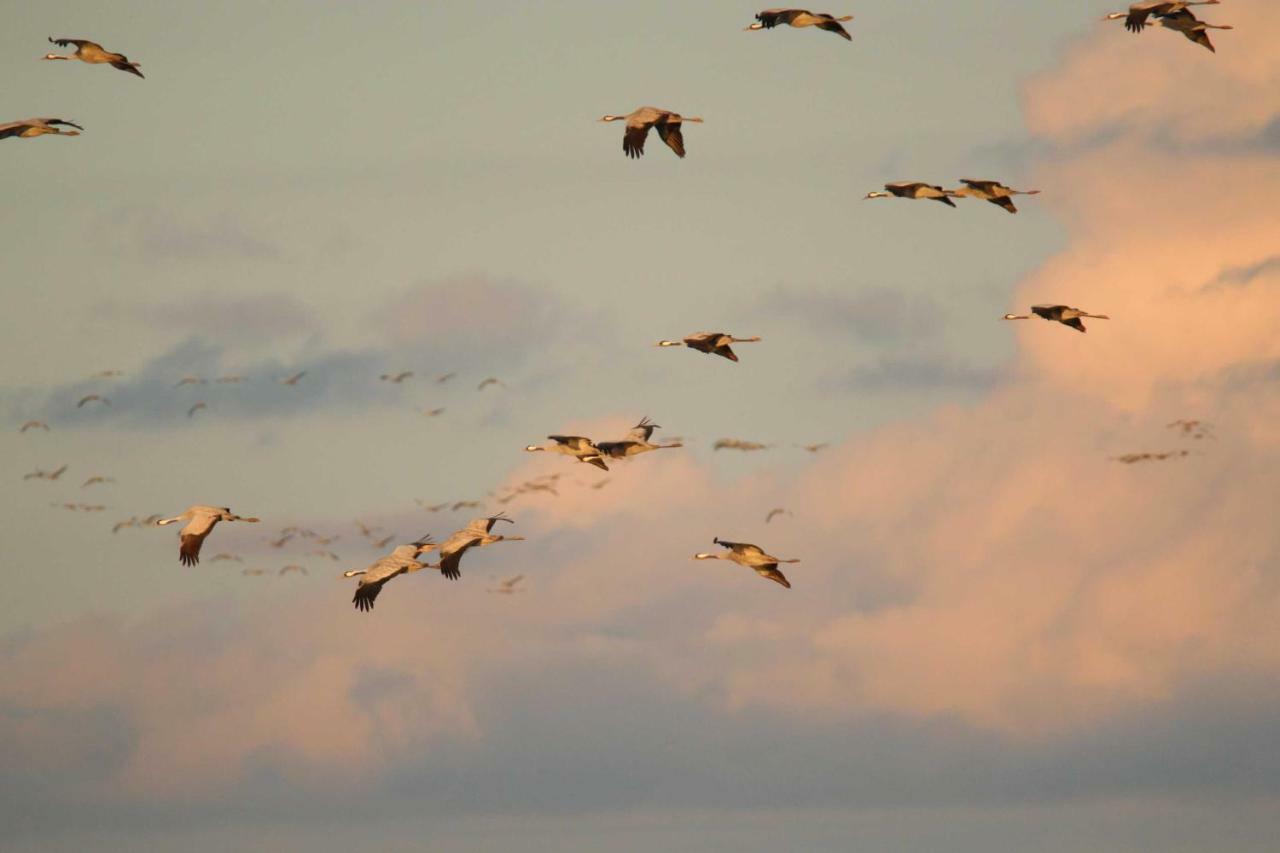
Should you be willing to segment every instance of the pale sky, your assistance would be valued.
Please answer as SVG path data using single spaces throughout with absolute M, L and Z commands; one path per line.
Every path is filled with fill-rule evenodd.
M 6 310 L 0 314 L 0 498 L 8 594 L 0 604 L 0 846 L 20 850 L 84 849 L 373 849 L 1262 850 L 1276 834 L 1280 755 L 1273 746 L 1280 662 L 1256 633 L 1280 622 L 1280 540 L 1263 519 L 1280 488 L 1276 339 L 1280 70 L 1266 0 L 1230 0 L 1203 15 L 1237 29 L 1215 34 L 1216 56 L 1164 30 L 1133 36 L 1099 19 L 1117 3 L 854 3 L 851 43 L 812 29 L 743 33 L 758 8 L 735 2 L 358 3 L 0 3 L 1 122 L 39 114 L 82 123 L 82 137 L 3 140 Z M 340 572 L 378 557 L 353 520 L 442 539 L 475 512 L 427 514 L 415 504 L 487 498 L 540 473 L 562 473 L 561 496 L 527 495 L 505 506 L 526 541 L 469 553 L 460 585 L 427 573 L 393 581 L 371 614 L 356 614 Z M 646 414 L 687 447 L 618 464 L 603 489 L 593 468 L 520 451 L 553 431 L 617 437 Z M 114 521 L 224 503 L 264 524 L 219 526 L 204 548 L 245 560 L 180 567 L 173 528 L 110 532 Z M 955 184 L 962 175 L 1043 190 L 1011 216 L 983 202 L 863 201 L 888 180 Z M 596 121 L 649 103 L 706 119 L 686 127 L 683 161 L 651 137 L 643 160 L 623 156 L 620 125 Z M 802 558 L 786 592 L 729 563 L 692 563 L 716 535 Z M 41 62 L 49 36 L 92 38 L 140 63 L 147 80 L 79 62 Z M 1058 300 L 1112 316 L 1083 335 L 1038 321 L 1004 325 L 1000 314 Z M 740 363 L 651 345 L 705 328 L 764 338 L 739 347 Z M 339 562 L 264 543 L 293 523 L 334 535 Z M 1215 423 L 1215 439 L 1193 442 L 1163 428 L 1186 415 Z M 1167 463 L 1121 466 L 1114 454 L 1188 449 Z M 772 445 L 756 455 L 710 449 L 723 436 Z M 506 599 L 484 589 L 520 572 L 529 591 Z M 67 512 L 64 501 L 107 505 L 103 512 Z M 58 482 L 22 479 L 67 463 Z M 275 576 L 284 563 L 305 563 L 311 575 Z M 75 407 L 93 391 L 113 402 Z

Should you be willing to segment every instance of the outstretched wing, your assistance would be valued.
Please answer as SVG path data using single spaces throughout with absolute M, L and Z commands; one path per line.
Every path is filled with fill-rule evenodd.
M 139 69 L 128 62 L 127 58 L 122 55 L 119 60 L 110 63 L 114 68 L 131 73 L 141 78 L 146 79 Z
M 794 9 L 770 9 L 760 12 L 755 16 L 763 28 L 770 29 L 780 24 L 790 24 L 795 18 L 801 14 L 806 14 L 804 10 Z
M 1072 317 L 1072 318 L 1061 320 L 1063 324 L 1071 327 L 1082 333 L 1087 331 L 1081 319 L 1077 317 Z
M 198 564 L 201 546 L 208 533 L 207 529 L 204 533 L 181 533 L 180 538 L 180 561 L 183 565 L 192 566 Z
M 628 123 L 624 133 L 623 149 L 626 155 L 631 158 L 638 158 L 643 155 L 645 142 L 650 126 L 649 124 L 634 124 Z
M 592 442 L 587 438 L 579 436 L 553 435 L 549 435 L 548 439 L 576 451 L 586 450 L 591 448 Z
M 686 157 L 680 123 L 661 122 L 655 125 L 658 133 L 663 142 L 681 158 Z
M 1000 196 L 995 196 L 989 199 L 990 203 L 994 204 L 1001 207 L 1010 213 L 1015 215 L 1018 211 L 1010 196 Z
M 764 555 L 764 551 L 754 544 L 746 543 L 738 543 L 715 539 L 715 543 L 737 554 L 744 555 L 751 554 Z
M 755 567 L 757 574 L 781 585 L 786 588 L 791 588 L 791 585 L 783 573 L 777 569 L 776 564 L 772 564 Z
M 851 41 L 852 37 L 840 22 L 831 17 L 829 15 L 827 19 L 816 25 L 820 29 L 839 34 L 845 39 Z
M 75 45 L 78 50 L 87 46 L 97 47 L 101 51 L 101 46 L 91 41 L 83 39 L 65 38 L 55 39 L 49 36 L 48 41 L 58 46 L 63 47 L 71 45 Z
M 365 612 L 371 611 L 385 581 L 380 581 L 368 583 L 362 582 L 357 587 L 352 600 L 356 609 Z

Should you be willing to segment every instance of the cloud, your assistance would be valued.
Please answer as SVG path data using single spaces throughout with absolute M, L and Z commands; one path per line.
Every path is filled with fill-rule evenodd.
M 879 392 L 904 390 L 917 391 L 921 389 L 984 390 L 993 386 L 1004 373 L 1002 369 L 969 366 L 944 357 L 904 356 L 882 356 L 872 364 L 858 366 L 847 372 L 844 377 L 836 380 L 836 384 L 848 390 Z

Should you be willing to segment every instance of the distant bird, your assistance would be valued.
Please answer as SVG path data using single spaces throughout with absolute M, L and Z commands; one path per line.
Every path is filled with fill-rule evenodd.
M 110 477 L 100 476 L 94 475 L 96 476 L 92 476 L 83 483 L 81 488 L 85 488 L 92 485 L 101 484 L 114 483 L 115 479 Z
M 524 591 L 516 586 L 523 580 L 524 576 L 521 574 L 504 580 L 499 583 L 498 587 L 486 590 L 491 593 L 506 594 L 512 594 Z
M 757 336 L 740 338 L 721 332 L 698 332 L 685 337 L 679 341 L 664 340 L 657 342 L 654 346 L 663 347 L 674 347 L 683 345 L 703 353 L 718 355 L 736 363 L 739 359 L 730 346 L 733 343 L 758 342 L 762 339 Z
M 344 572 L 343 577 L 348 578 L 361 576 L 352 600 L 356 609 L 365 612 L 370 611 L 383 586 L 393 578 L 399 575 L 418 571 L 431 566 L 416 559 L 424 553 L 439 547 L 430 541 L 431 536 L 427 535 L 410 544 L 398 546 L 389 554 L 379 559 L 364 569 Z
M 187 414 L 190 419 L 197 411 L 208 408 L 207 403 L 200 401 L 190 407 Z
M 427 417 L 435 417 L 443 414 L 446 410 L 444 407 L 427 410 L 423 410 L 422 413 Z
M 52 481 L 56 481 L 67 470 L 68 466 L 64 464 L 60 467 L 52 471 L 46 471 L 39 469 L 24 475 L 23 480 L 36 479 L 44 479 Z
M 805 445 L 801 445 L 800 447 L 810 453 L 816 453 L 828 447 L 828 443 L 824 442 L 822 443 L 818 443 Z
M 259 568 L 247 568 L 242 570 L 242 575 L 249 576 L 262 576 L 267 573 L 265 569 Z
M 294 533 L 286 533 L 278 538 L 268 541 L 268 543 L 272 548 L 279 549 L 282 547 L 294 538 Z
M 1215 53 L 1216 49 L 1209 36 L 1207 30 L 1211 29 L 1230 30 L 1234 28 L 1230 25 L 1214 25 L 1197 19 L 1193 13 L 1185 8 L 1176 12 L 1162 15 L 1154 20 L 1153 24 L 1181 33 L 1189 40 Z
M 22 425 L 20 429 L 20 433 L 24 433 L 30 429 L 37 428 L 42 429 L 47 432 L 50 429 L 46 422 L 35 420 L 29 420 Z
M 77 505 L 81 511 L 90 512 L 98 512 L 103 511 L 107 508 L 105 505 L 97 504 L 90 505 L 90 504 L 81 503 Z
M 450 502 L 446 501 L 447 502 L 431 505 L 429 505 L 419 499 L 415 499 L 415 501 L 419 507 L 424 509 L 429 512 L 436 513 L 448 507 Z
M 206 384 L 207 380 L 203 378 L 194 376 L 184 376 L 173 386 L 176 388 L 188 385 L 199 385 Z
M 494 377 L 490 377 L 485 379 L 478 385 L 477 390 L 481 391 L 491 385 L 497 385 L 502 387 L 506 387 L 502 381 Z
M 369 537 L 370 535 L 383 529 L 379 526 L 369 526 L 357 519 L 354 523 L 363 537 Z
M 623 145 L 624 153 L 631 158 L 638 158 L 643 155 L 645 142 L 650 128 L 655 128 L 663 142 L 681 158 L 685 157 L 685 151 L 681 128 L 684 122 L 704 122 L 701 117 L 684 117 L 677 113 L 654 107 L 641 107 L 626 115 L 606 115 L 601 118 L 601 123 L 622 120 L 626 122 Z
M 713 450 L 717 451 L 721 449 L 733 449 L 747 452 L 768 449 L 770 445 L 738 439 L 730 438 L 725 438 L 716 440 L 713 446 Z
M 224 552 L 214 555 L 209 562 L 231 561 L 242 562 L 242 558 L 240 556 Z
M 139 527 L 139 521 L 137 515 L 129 519 L 116 522 L 113 526 L 111 533 L 115 534 L 127 527 Z
M 380 549 L 385 547 L 395 538 L 395 534 L 391 534 L 375 542 L 371 543 L 374 548 Z
M 598 442 L 597 447 L 604 456 L 612 458 L 627 458 L 658 449 L 669 449 L 682 447 L 682 443 L 653 444 L 649 440 L 654 430 L 659 429 L 660 425 L 652 424 L 646 416 L 636 426 L 631 429 L 627 438 L 619 441 L 609 442 Z
M 1030 195 L 1039 194 L 1041 190 L 1021 191 L 1008 187 L 997 181 L 962 178 L 960 180 L 965 186 L 949 192 L 958 197 L 965 196 L 987 201 L 1001 207 L 1013 215 L 1018 212 L 1010 196 L 1024 194 Z
M 770 510 L 766 517 L 766 524 L 771 522 L 774 517 L 781 515 L 788 515 L 790 514 L 785 508 L 775 508 Z
M 217 377 L 215 381 L 221 384 L 236 384 L 245 381 L 245 377 L 237 375 L 232 375 L 228 376 Z
M 503 541 L 519 541 L 525 538 L 521 536 L 490 535 L 496 521 L 514 522 L 503 514 L 498 514 L 489 517 L 474 519 L 464 528 L 455 532 L 439 546 L 440 562 L 431 567 L 440 570 L 443 576 L 451 580 L 460 579 L 460 561 L 464 553 L 474 546 L 483 546 Z
M 89 394 L 80 399 L 77 404 L 77 408 L 81 408 L 88 403 L 96 401 L 100 402 L 104 405 L 109 406 L 111 405 L 110 400 L 97 394 Z
M 1172 458 L 1181 458 L 1189 455 L 1191 451 L 1185 450 L 1175 450 L 1177 451 L 1130 453 L 1121 455 L 1112 458 L 1125 464 L 1133 464 L 1137 462 L 1148 461 L 1163 461 Z
M 450 511 L 456 512 L 461 509 L 478 508 L 482 506 L 482 502 L 473 500 L 464 500 L 455 502 L 450 507 Z
M 454 378 L 457 374 L 454 372 L 449 372 L 436 377 L 436 384 L 443 384 Z
M 162 526 L 180 521 L 188 522 L 180 531 L 180 563 L 190 566 L 198 564 L 201 545 L 219 521 L 257 523 L 260 519 L 252 517 L 241 517 L 232 513 L 229 508 L 195 505 L 175 517 L 159 519 L 155 524 Z
M 1196 439 L 1213 438 L 1211 424 L 1193 419 L 1180 419 L 1167 424 L 1165 428 L 1178 430 L 1184 436 Z
M 159 514 L 152 514 L 143 519 L 138 522 L 140 526 L 151 526 L 156 524 L 162 516 Z
M 406 379 L 411 377 L 415 374 L 411 371 L 404 371 L 397 374 L 382 374 L 379 378 L 383 381 L 388 381 L 396 384 L 400 384 Z
M 786 24 L 796 28 L 815 26 L 823 30 L 835 33 L 847 40 L 852 41 L 851 36 L 841 24 L 853 19 L 852 15 L 836 17 L 828 13 L 814 13 L 800 9 L 769 9 L 756 14 L 757 22 L 750 25 L 746 30 L 772 29 L 780 24 Z
M 125 375 L 122 371 L 113 369 L 108 369 L 92 375 L 90 378 L 113 378 Z
M 307 371 L 300 371 L 288 377 L 278 380 L 281 384 L 289 386 L 296 386 L 301 379 L 306 375 Z
M 1080 318 L 1103 319 L 1111 319 L 1106 315 L 1098 315 L 1090 314 L 1079 309 L 1061 305 L 1035 305 L 1030 308 L 1034 315 L 1049 321 L 1055 321 L 1071 327 L 1082 333 L 1087 331 Z M 1002 317 L 1003 320 L 1013 320 L 1030 319 L 1031 315 L 1023 315 L 1007 314 Z
M 912 199 L 927 199 L 937 201 L 952 207 L 956 207 L 951 198 L 956 194 L 952 191 L 946 190 L 942 187 L 921 182 L 895 182 L 884 184 L 885 191 L 871 191 L 863 199 L 889 198 L 894 197 Z
M 283 567 L 278 571 L 278 575 L 282 576 L 291 572 L 299 573 L 303 575 L 308 575 L 309 573 L 306 567 L 298 564 L 291 564 Z
M 331 551 L 323 549 L 317 549 L 307 552 L 307 556 L 313 556 L 324 557 L 335 561 L 339 561 L 340 557 Z
M 728 549 L 728 553 L 699 553 L 694 555 L 694 559 L 702 560 L 713 559 L 727 560 L 752 569 L 758 574 L 787 588 L 791 587 L 789 581 L 777 567 L 779 563 L 793 564 L 800 561 L 796 559 L 782 559 L 768 555 L 756 545 L 724 541 L 714 538 L 714 543 Z
M 599 448 L 588 438 L 579 436 L 549 435 L 552 444 L 544 445 L 529 445 L 525 447 L 525 452 L 537 452 L 546 451 L 575 457 L 578 461 L 593 465 L 607 471 L 608 467 Z
M 610 478 L 604 478 L 592 484 L 591 487 L 594 490 L 599 490 L 603 488 L 610 482 Z
M 91 64 L 109 64 L 114 68 L 130 73 L 145 79 L 139 68 L 140 63 L 129 61 L 125 55 L 108 51 L 95 42 L 82 39 L 55 38 L 49 37 L 48 42 L 61 47 L 75 45 L 76 49 L 72 55 L 46 54 L 42 59 L 49 60 L 78 60 Z
M 12 137 L 23 138 L 31 138 L 43 135 L 56 135 L 77 136 L 85 129 L 79 125 L 69 121 L 56 118 L 31 118 L 23 120 L 0 124 L 0 139 Z M 65 126 L 77 128 L 77 130 L 60 130 L 57 126 Z
M 1107 15 L 1105 20 L 1125 19 L 1125 29 L 1139 34 L 1147 24 L 1148 18 L 1153 15 L 1161 17 L 1181 12 L 1194 5 L 1218 5 L 1222 0 L 1144 0 L 1131 4 L 1127 12 L 1117 12 Z

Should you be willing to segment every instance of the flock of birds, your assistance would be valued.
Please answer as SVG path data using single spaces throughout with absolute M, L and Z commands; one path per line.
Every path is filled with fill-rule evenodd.
M 525 538 L 493 533 L 497 523 L 514 523 L 503 511 L 474 519 L 438 544 L 428 535 L 398 546 L 366 567 L 343 572 L 343 578 L 358 578 L 353 600 L 356 610 L 370 611 L 384 586 L 395 577 L 431 568 L 450 581 L 461 578 L 461 559 L 469 550 Z M 626 460 L 652 451 L 681 448 L 684 442 L 654 443 L 652 434 L 661 427 L 645 417 L 620 439 L 599 441 L 580 435 L 549 435 L 547 443 L 526 445 L 525 451 L 558 454 L 608 472 L 611 460 Z M 935 201 L 955 208 L 954 199 L 970 198 L 985 201 L 1016 215 L 1014 196 L 1039 194 L 1040 190 L 1018 190 L 998 180 L 962 178 L 955 189 L 920 181 L 887 182 L 864 199 L 892 198 Z M 1219 4 L 1222 0 L 1146 0 L 1133 3 L 1127 11 L 1108 14 L 1105 20 L 1124 20 L 1127 31 L 1140 34 L 1148 25 L 1175 31 L 1214 52 L 1207 30 L 1232 28 L 1199 21 L 1188 7 Z M 112 533 L 128 527 L 158 527 L 183 522 L 179 535 L 179 561 L 188 567 L 198 564 L 203 544 L 220 522 L 259 523 L 259 518 L 236 515 L 230 508 L 195 504 L 176 516 L 136 516 L 117 522 Z M 600 122 L 624 121 L 623 152 L 629 158 L 641 158 L 650 129 L 680 158 L 687 156 L 682 126 L 704 119 L 645 105 L 625 115 L 605 114 Z M 789 589 L 791 584 L 777 566 L 800 561 L 775 557 L 753 544 L 712 539 L 723 551 L 695 553 L 694 560 L 726 560 L 750 569 L 762 577 Z M 845 25 L 852 17 L 783 8 L 760 11 L 747 31 L 769 30 L 781 26 L 819 29 L 853 41 Z M 88 39 L 48 38 L 55 46 L 76 48 L 72 54 L 46 53 L 44 60 L 103 64 L 144 79 L 139 64 Z M 759 336 L 739 337 L 721 331 L 702 331 L 674 340 L 658 340 L 656 347 L 681 347 L 739 362 L 732 345 L 760 342 Z M 85 128 L 70 120 L 45 116 L 0 124 L 0 138 L 33 138 L 47 135 L 78 136 Z M 1030 314 L 1005 314 L 1002 319 L 1011 321 L 1037 317 L 1085 332 L 1084 319 L 1110 319 L 1063 304 L 1032 305 Z M 270 545 L 279 549 L 297 536 L 319 545 L 309 555 L 339 559 L 323 547 L 336 538 L 287 527 Z M 496 501 L 503 504 L 524 493 L 556 493 L 557 474 L 529 480 Z M 1197 420 L 1178 420 L 1167 426 L 1192 439 L 1212 438 L 1209 425 Z M 1114 459 L 1126 464 L 1187 456 L 1187 450 L 1125 454 Z M 716 441 L 713 449 L 762 450 L 771 445 L 725 437 Z M 395 533 L 375 539 L 380 530 L 357 522 L 363 536 L 379 550 L 395 540 Z M 479 507 L 481 501 L 459 501 L 420 506 L 431 512 Z M 522 590 L 523 574 L 502 581 L 489 591 L 508 595 Z M 65 464 L 56 470 L 34 470 L 23 478 L 56 481 L 68 470 Z M 79 399 L 77 409 L 92 404 L 109 407 L 112 401 L 96 392 Z M 380 375 L 380 381 L 398 385 L 415 376 L 413 370 Z M 75 502 L 61 505 L 79 511 L 100 511 L 106 507 Z M 30 420 L 19 431 L 50 430 L 47 422 Z M 175 387 L 205 385 L 208 380 L 187 375 Z M 277 381 L 295 387 L 308 373 L 304 370 Z M 277 574 L 308 573 L 304 565 L 288 564 Z M 494 376 L 480 382 L 477 390 L 506 385 Z M 208 407 L 208 402 L 197 401 L 186 411 L 189 418 Z M 234 385 L 246 380 L 244 376 L 223 376 L 214 382 Z M 780 506 L 769 511 L 765 523 L 790 512 Z M 242 561 L 237 555 L 219 552 L 211 561 Z M 112 482 L 111 478 L 95 475 L 81 487 Z M 800 446 L 814 454 L 827 446 L 821 443 Z M 110 370 L 95 375 L 102 379 L 121 375 L 120 371 Z M 431 418 L 445 412 L 443 407 L 422 412 Z M 439 556 L 434 564 L 421 559 L 434 550 Z M 447 383 L 455 373 L 436 376 L 437 383 Z M 266 569 L 246 569 L 245 574 L 266 574 Z M 600 489 L 607 479 L 591 486 Z

